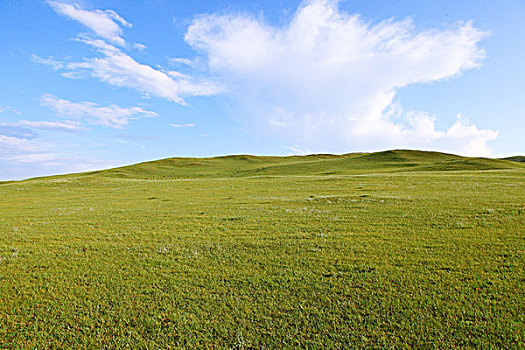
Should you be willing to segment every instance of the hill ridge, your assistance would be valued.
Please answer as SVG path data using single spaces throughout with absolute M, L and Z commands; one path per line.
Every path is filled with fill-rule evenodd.
M 355 175 L 377 173 L 395 173 L 402 172 L 487 170 L 525 168 L 524 164 L 506 159 L 498 159 L 475 157 L 466 157 L 440 152 L 400 149 L 375 152 L 366 152 L 339 154 L 318 154 L 283 156 L 258 156 L 245 154 L 198 158 L 182 157 L 174 157 L 138 163 L 114 168 L 80 173 L 34 178 L 26 180 L 81 177 L 91 176 L 96 177 L 132 179 L 154 179 L 215 178 L 290 175 Z
M 514 162 L 525 163 L 525 156 L 513 156 L 509 157 L 501 158 L 503 160 L 513 161 Z

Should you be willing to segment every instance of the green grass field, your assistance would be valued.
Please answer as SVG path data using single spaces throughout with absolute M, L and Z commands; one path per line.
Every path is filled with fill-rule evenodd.
M 108 348 L 151 349 L 188 348 L 274 349 L 411 348 L 525 348 L 525 165 L 515 162 L 412 151 L 391 151 L 378 153 L 337 156 L 275 157 L 234 156 L 208 159 L 168 159 L 104 171 L 0 184 L 0 349 L 85 349 Z

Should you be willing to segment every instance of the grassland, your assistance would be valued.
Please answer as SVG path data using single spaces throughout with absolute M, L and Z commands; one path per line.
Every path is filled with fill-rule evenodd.
M 237 156 L 208 159 L 170 159 L 103 171 L 0 184 L 0 349 L 136 348 L 141 349 L 196 348 L 270 349 L 283 348 L 335 349 L 348 348 L 524 348 L 525 336 L 525 166 L 515 162 L 410 151 L 395 151 L 370 154 L 324 155 L 288 158 Z

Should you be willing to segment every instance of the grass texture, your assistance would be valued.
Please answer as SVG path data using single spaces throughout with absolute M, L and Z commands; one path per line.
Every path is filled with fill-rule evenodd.
M 0 349 L 193 349 L 216 348 L 223 349 L 460 348 L 523 348 L 525 336 L 525 166 L 515 162 L 412 151 L 391 151 L 382 153 L 293 157 L 234 156 L 208 159 L 168 159 L 104 171 L 0 184 Z

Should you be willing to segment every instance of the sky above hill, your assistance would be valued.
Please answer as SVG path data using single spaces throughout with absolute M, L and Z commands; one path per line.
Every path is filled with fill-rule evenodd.
M 441 151 L 463 155 L 494 157 L 525 154 L 523 102 L 525 98 L 525 2 L 518 0 L 489 1 L 481 0 L 450 1 L 394 0 L 388 1 L 270 0 L 262 1 L 100 0 L 1 0 L 0 9 L 0 180 L 92 170 L 174 156 L 209 156 L 231 154 L 279 155 L 318 153 L 343 153 L 405 148 Z

